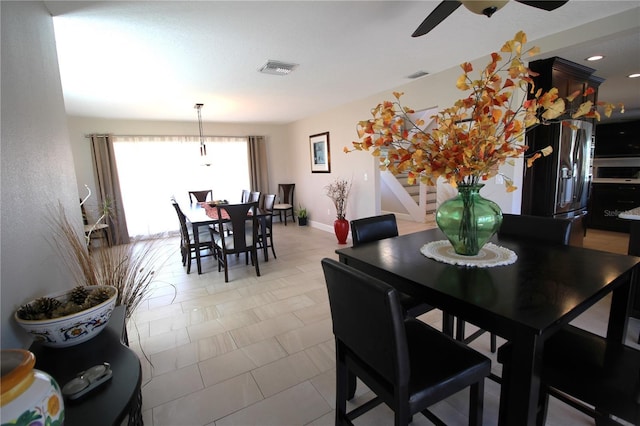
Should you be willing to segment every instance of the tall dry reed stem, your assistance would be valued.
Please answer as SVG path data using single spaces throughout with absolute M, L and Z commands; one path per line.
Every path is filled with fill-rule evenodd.
M 128 244 L 118 245 L 111 247 L 103 246 L 90 251 L 85 242 L 78 234 L 76 229 L 67 217 L 61 204 L 57 214 L 51 219 L 54 226 L 54 243 L 72 273 L 76 285 L 108 285 L 116 287 L 118 291 L 117 305 L 126 304 L 126 315 L 128 319 L 138 306 L 149 296 L 158 271 L 163 267 L 171 253 L 166 247 L 166 239 L 135 240 Z

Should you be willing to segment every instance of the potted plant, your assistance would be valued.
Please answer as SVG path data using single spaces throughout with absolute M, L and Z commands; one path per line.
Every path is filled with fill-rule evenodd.
M 298 219 L 298 225 L 301 226 L 306 226 L 308 217 L 307 209 L 303 207 L 300 205 L 296 213 L 296 215 Z
M 334 230 L 339 244 L 346 244 L 346 240 L 349 232 L 349 223 L 345 217 L 348 197 L 351 189 L 352 183 L 346 179 L 338 178 L 333 182 L 325 187 L 326 195 L 331 198 L 336 209 L 337 218 L 334 222 Z
M 172 252 L 164 247 L 164 239 L 152 239 L 113 246 L 101 246 L 96 250 L 89 250 L 90 240 L 78 233 L 77 227 L 72 224 L 65 214 L 63 207 L 59 205 L 57 214 L 52 217 L 53 233 L 53 243 L 70 269 L 74 280 L 68 291 L 64 291 L 38 298 L 20 307 L 15 314 L 16 321 L 38 339 L 51 346 L 70 346 L 86 340 L 83 335 L 94 337 L 98 332 L 89 333 L 89 329 L 102 329 L 109 319 L 113 306 L 126 305 L 126 318 L 129 318 L 138 305 L 148 297 L 157 272 L 164 264 Z M 55 334 L 47 330 L 49 323 L 57 330 Z

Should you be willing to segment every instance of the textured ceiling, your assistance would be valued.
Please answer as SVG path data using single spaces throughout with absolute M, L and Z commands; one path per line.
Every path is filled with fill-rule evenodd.
M 288 123 L 408 83 L 407 76 L 419 70 L 435 73 L 484 56 L 496 50 L 519 30 L 525 30 L 532 45 L 538 40 L 549 40 L 556 33 L 626 11 L 635 21 L 635 28 L 619 31 L 610 28 L 602 33 L 556 38 L 563 50 L 543 52 L 542 57 L 559 56 L 585 64 L 584 57 L 594 53 L 606 54 L 605 60 L 590 66 L 598 70 L 595 74 L 608 79 L 603 86 L 601 99 L 626 101 L 628 109 L 640 107 L 640 78 L 633 82 L 624 73 L 640 72 L 640 3 L 636 1 L 594 1 L 573 0 L 551 13 L 511 1 L 491 18 L 472 14 L 462 6 L 426 36 L 412 39 L 411 33 L 437 5 L 439 1 L 280 1 L 229 1 L 45 2 L 53 14 L 66 108 L 70 115 L 115 118 L 162 120 L 194 120 L 194 103 L 203 103 L 202 115 L 204 121 Z M 300 64 L 288 77 L 263 74 L 256 71 L 269 59 Z

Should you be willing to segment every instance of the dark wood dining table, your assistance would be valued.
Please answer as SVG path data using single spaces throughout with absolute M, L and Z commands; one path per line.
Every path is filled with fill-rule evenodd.
M 623 342 L 626 335 L 631 285 L 640 273 L 640 258 L 577 247 L 553 245 L 533 241 L 493 237 L 493 243 L 514 251 L 518 257 L 514 264 L 491 267 L 469 267 L 453 265 L 431 259 L 421 253 L 420 248 L 430 241 L 447 240 L 437 228 L 369 243 L 360 246 L 335 250 L 341 262 L 386 281 L 401 291 L 419 298 L 453 316 L 496 334 L 512 343 L 510 377 L 502 377 L 501 404 L 506 404 L 501 409 L 499 425 L 534 425 L 540 384 L 540 364 L 546 339 L 610 293 L 612 293 L 607 338 Z
M 195 245 L 198 246 L 199 242 L 199 228 L 202 226 L 207 226 L 218 223 L 218 220 L 216 208 L 207 203 L 179 203 L 181 209 L 192 228 Z M 266 226 L 266 220 L 272 213 L 266 210 L 258 208 L 256 213 L 261 231 L 264 233 Z M 196 259 L 198 274 L 202 274 L 200 250 L 196 250 Z M 268 261 L 268 251 L 265 243 L 264 251 L 265 255 L 265 261 Z

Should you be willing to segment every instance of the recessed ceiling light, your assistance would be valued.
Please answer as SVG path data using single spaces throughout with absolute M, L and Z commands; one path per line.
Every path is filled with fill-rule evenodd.
M 585 59 L 588 61 L 597 61 L 602 59 L 605 57 L 602 55 L 594 55 L 587 58 Z
M 628 78 L 636 78 L 640 77 L 640 73 L 635 73 L 628 75 Z

